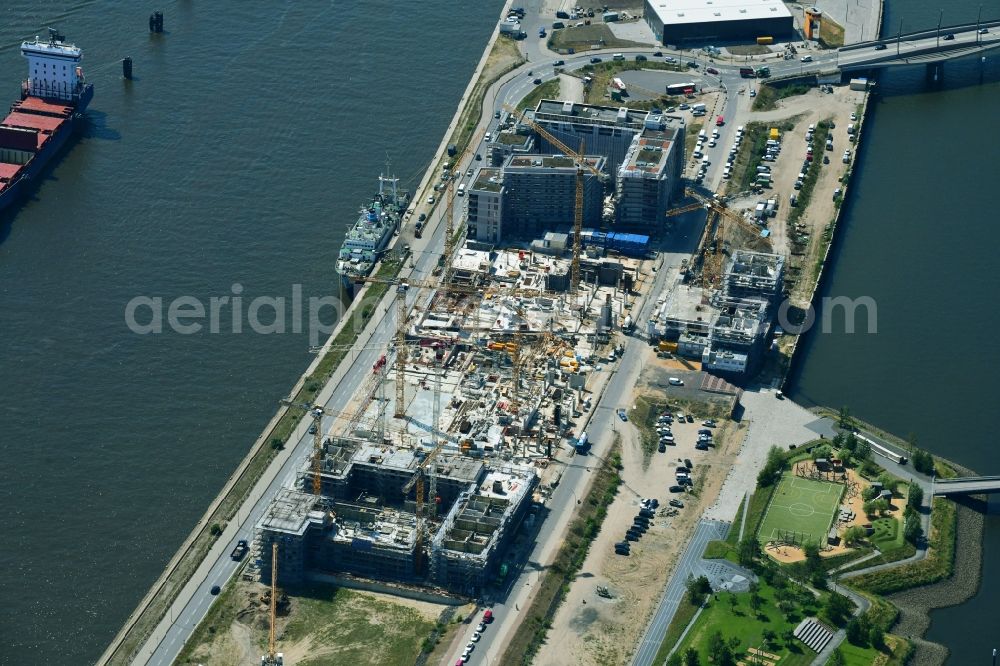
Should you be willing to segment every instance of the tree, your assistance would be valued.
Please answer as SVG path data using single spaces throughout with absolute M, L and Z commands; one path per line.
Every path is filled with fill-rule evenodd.
M 754 585 L 751 585 L 749 600 L 750 605 L 752 610 L 756 613 L 760 610 L 763 602 L 763 597 L 760 595 L 758 590 L 754 589 Z
M 682 657 L 680 653 L 674 652 L 667 661 L 667 666 L 684 666 Z
M 742 566 L 749 567 L 761 556 L 761 549 L 760 544 L 755 536 L 747 536 L 739 542 L 738 551 L 738 558 L 739 562 Z
M 729 645 L 722 635 L 720 631 L 716 630 L 709 638 L 708 645 L 709 660 L 716 666 L 731 666 L 734 662 L 732 651 Z
M 814 461 L 821 458 L 826 459 L 830 459 L 832 456 L 832 448 L 829 446 L 824 444 L 816 447 L 812 450 L 811 454 Z
M 838 416 L 838 426 L 847 430 L 853 430 L 854 424 L 850 414 L 850 409 L 846 406 L 842 406 L 839 411 Z
M 872 503 L 877 512 L 882 516 L 884 516 L 889 513 L 892 507 L 889 501 L 885 499 L 875 499 Z
M 924 474 L 931 475 L 935 467 L 933 456 L 929 453 L 920 449 L 914 448 L 912 461 L 915 470 Z
M 827 617 L 832 623 L 838 626 L 842 626 L 844 622 L 850 615 L 853 610 L 853 603 L 845 596 L 836 592 L 832 592 L 824 604 L 824 610 Z
M 850 448 L 850 444 L 853 440 L 854 444 L 853 449 L 855 458 L 859 461 L 866 461 L 870 460 L 871 454 L 871 448 L 869 443 L 865 440 L 858 439 L 851 433 L 846 444 Z
M 822 561 L 820 557 L 820 545 L 815 541 L 808 541 L 803 544 L 803 549 L 806 559 L 806 563 L 807 569 L 811 572 L 821 568 L 822 564 Z
M 734 593 L 730 592 L 728 595 L 728 601 L 732 611 L 735 615 L 738 604 L 738 599 Z
M 875 499 L 880 491 L 876 487 L 872 486 L 867 486 L 862 492 L 862 497 L 865 502 L 871 501 Z
M 769 628 L 765 628 L 762 633 L 762 636 L 766 644 L 770 647 L 774 648 L 778 646 L 777 639 L 777 633 Z
M 684 666 L 700 666 L 700 659 L 699 655 L 697 651 L 694 647 L 688 647 L 684 655 Z
M 883 488 L 889 490 L 895 495 L 898 491 L 898 487 L 900 482 L 897 478 L 886 472 L 879 475 L 878 480 L 882 484 Z
M 865 539 L 867 535 L 866 529 L 858 525 L 854 525 L 846 530 L 843 537 L 844 541 L 847 545 L 854 545 Z
M 914 481 L 911 481 L 908 487 L 908 491 L 907 506 L 915 511 L 918 511 L 922 505 L 924 493 L 922 487 Z
M 758 475 L 757 481 L 759 486 L 763 487 L 767 487 L 775 483 L 780 477 L 780 473 L 784 470 L 787 461 L 782 450 L 773 445 L 768 452 L 765 464 Z
M 867 622 L 862 615 L 862 618 L 852 618 L 848 623 L 846 629 L 846 635 L 847 639 L 851 644 L 863 647 L 867 646 L 868 632 Z
M 220 536 L 222 534 L 223 530 L 219 523 L 213 523 L 210 528 L 210 532 L 211 536 L 216 537 Z
M 846 666 L 845 658 L 839 647 L 833 651 L 828 662 L 827 661 L 827 666 Z
M 904 523 L 904 539 L 915 545 L 923 534 L 923 532 L 920 518 L 918 514 L 911 512 L 906 517 Z
M 884 631 L 879 627 L 874 625 L 869 628 L 868 640 L 871 646 L 877 649 L 881 649 L 885 645 L 884 638 Z
M 697 578 L 689 576 L 686 586 L 690 603 L 694 605 L 701 605 L 705 600 L 706 596 L 712 592 L 710 581 L 704 575 Z

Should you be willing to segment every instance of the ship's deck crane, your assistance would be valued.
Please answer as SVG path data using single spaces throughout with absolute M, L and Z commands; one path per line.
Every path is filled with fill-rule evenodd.
M 414 279 L 365 277 L 354 277 L 355 282 L 364 283 L 378 283 L 396 286 L 397 329 L 395 335 L 396 359 L 395 367 L 396 371 L 396 391 L 395 418 L 405 418 L 405 379 L 407 354 L 406 333 L 408 314 L 408 307 L 406 303 L 406 295 L 410 287 L 434 289 L 445 292 L 456 293 L 477 294 L 481 291 L 478 287 L 462 285 L 446 284 L 441 284 Z
M 509 104 L 504 104 L 504 108 L 522 122 L 530 127 L 541 135 L 566 156 L 572 158 L 576 167 L 576 182 L 574 215 L 573 256 L 571 270 L 571 293 L 575 294 L 578 289 L 580 281 L 580 266 L 582 251 L 582 235 L 584 192 L 584 170 L 589 171 L 603 181 L 604 174 L 587 162 L 584 155 L 585 149 L 585 143 L 581 138 L 580 147 L 580 152 L 574 151 L 537 123 Z

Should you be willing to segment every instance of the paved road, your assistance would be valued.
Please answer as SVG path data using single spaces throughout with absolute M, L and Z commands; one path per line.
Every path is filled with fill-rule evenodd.
M 713 540 L 724 539 L 730 523 L 721 521 L 701 520 L 666 588 L 652 620 L 632 660 L 633 666 L 651 666 L 669 626 L 686 593 L 686 583 L 689 576 L 697 577 L 702 575 L 702 555 L 708 542 Z
M 936 30 L 926 31 L 901 36 L 898 40 L 891 37 L 881 41 L 887 46 L 882 50 L 875 50 L 875 42 L 843 48 L 838 53 L 837 66 L 843 70 L 872 68 L 894 65 L 906 65 L 908 60 L 919 59 L 923 62 L 937 61 L 949 57 L 949 51 L 957 51 L 953 55 L 957 57 L 968 55 L 969 49 L 976 53 L 980 49 L 990 49 L 1000 47 L 1000 23 L 994 21 L 983 24 L 989 32 L 980 35 L 974 25 L 964 29 L 942 28 L 939 36 Z M 943 39 L 947 34 L 952 34 L 955 39 L 949 40 Z
M 253 529 L 279 488 L 291 484 L 311 450 L 311 437 L 307 433 L 308 423 L 304 418 L 294 433 L 298 437 L 280 468 L 259 500 L 240 512 L 223 539 L 212 550 L 213 560 L 206 561 L 207 572 L 190 583 L 166 619 L 171 623 L 162 640 L 152 642 L 137 658 L 136 662 L 163 665 L 171 663 L 193 630 L 205 615 L 211 603 L 210 586 L 224 584 L 239 567 L 227 556 L 238 539 L 253 539 Z M 539 541 L 531 555 L 530 561 L 539 562 L 552 553 L 558 542 L 553 538 L 569 521 L 575 496 L 582 494 L 589 474 L 609 445 L 614 406 L 599 403 L 588 429 L 597 443 L 594 455 L 569 465 L 559 489 L 553 496 L 550 505 L 553 528 L 545 527 L 545 537 Z M 550 79 L 555 75 L 551 62 L 555 57 L 537 37 L 537 26 L 546 22 L 537 16 L 537 0 L 529 8 L 525 28 L 529 35 L 525 48 L 530 61 L 507 76 L 489 91 L 479 127 L 482 131 L 496 129 L 492 111 L 500 107 L 498 102 L 515 102 L 533 88 L 532 78 Z M 373 364 L 389 344 L 395 325 L 388 296 L 366 329 L 364 345 L 352 352 L 352 366 L 336 387 L 326 387 L 323 392 L 328 398 L 322 402 L 328 409 L 339 411 L 346 407 Z M 399 240 L 409 242 L 414 253 L 414 265 L 401 272 L 402 277 L 429 277 L 443 242 L 443 206 L 436 206 L 426 224 L 430 231 L 421 239 L 413 238 L 408 225 Z M 699 216 L 686 216 L 678 221 L 677 232 L 670 237 L 669 254 L 664 255 L 664 267 L 675 265 L 692 251 L 700 234 Z M 607 394 L 613 396 L 627 395 L 639 371 L 638 341 L 628 340 L 624 356 L 608 381 Z M 496 604 L 498 620 L 483 641 L 480 653 L 500 650 L 493 644 L 505 631 L 505 618 L 517 612 L 517 586 L 530 586 L 532 575 L 537 580 L 538 570 L 528 567 L 512 587 L 515 600 Z M 774 76 L 821 69 L 829 65 L 836 55 L 819 56 L 806 68 L 803 63 L 788 61 L 769 62 Z M 720 82 L 732 90 L 745 83 L 738 77 L 738 67 L 716 64 L 721 73 Z M 564 57 L 566 69 L 576 69 L 589 63 L 594 51 L 582 56 Z M 654 297 L 644 304 L 636 321 L 645 321 Z M 471 152 L 468 159 L 456 167 L 463 171 L 478 162 Z M 731 116 L 736 103 L 731 94 L 725 102 L 725 114 Z M 651 58 L 654 48 L 625 49 L 628 54 L 643 53 Z M 655 280 L 654 294 L 660 290 L 666 271 L 661 269 Z M 456 197 L 455 205 L 456 215 L 460 214 L 464 201 Z M 418 296 L 418 290 L 412 290 L 407 298 L 411 305 Z M 333 426 L 331 417 L 324 417 L 323 431 Z M 417 214 L 426 207 L 422 200 L 415 203 Z M 700 56 L 681 56 L 674 52 L 676 57 L 693 58 L 705 62 Z M 598 53 L 606 57 L 610 50 Z M 511 613 L 506 604 L 515 607 Z M 534 70 L 530 79 L 527 70 Z

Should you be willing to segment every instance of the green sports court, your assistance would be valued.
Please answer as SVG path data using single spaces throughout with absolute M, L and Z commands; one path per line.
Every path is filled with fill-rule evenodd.
M 799 545 L 811 541 L 821 545 L 826 544 L 826 537 L 841 499 L 845 485 L 808 479 L 785 473 L 781 479 L 766 510 L 758 531 L 758 540 L 763 544 L 778 542 Z

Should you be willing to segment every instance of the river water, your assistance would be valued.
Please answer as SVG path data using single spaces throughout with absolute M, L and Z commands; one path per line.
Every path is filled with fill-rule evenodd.
M 805 404 L 848 405 L 856 415 L 903 437 L 914 436 L 918 445 L 985 474 L 1000 474 L 1000 456 L 990 415 L 995 413 L 994 375 L 1000 364 L 1000 350 L 995 339 L 1000 313 L 988 299 L 1000 286 L 997 270 L 994 202 L 984 196 L 996 182 L 1000 137 L 993 126 L 1000 109 L 1000 52 L 993 51 L 985 63 L 972 59 L 945 65 L 945 88 L 928 91 L 920 68 L 883 75 L 879 85 L 882 94 L 870 119 L 857 163 L 855 178 L 821 296 L 872 297 L 877 304 L 877 334 L 814 333 L 805 339 L 792 381 L 792 397 Z M 1000 626 L 991 607 L 1000 593 L 1000 515 L 987 516 L 983 580 L 978 595 L 966 604 L 933 612 L 928 638 L 950 646 L 950 665 L 989 664 L 992 648 L 1000 646 Z M 904 32 L 937 26 L 940 3 L 923 0 L 890 0 L 886 8 L 883 36 L 897 33 L 902 18 Z M 980 2 L 961 0 L 946 5 L 944 25 L 976 21 Z M 998 18 L 996 4 L 983 6 L 984 17 Z
M 227 296 L 238 282 L 246 295 L 289 296 L 297 282 L 307 298 L 336 290 L 331 263 L 358 205 L 369 196 L 388 155 L 395 171 L 412 185 L 430 160 L 494 24 L 501 3 L 424 2 L 410 11 L 406 3 L 214 3 L 208 8 L 188 0 L 160 3 L 168 34 L 152 38 L 147 32 L 148 11 L 104 0 L 65 5 L 47 0 L 7 0 L 0 25 L 0 87 L 14 97 L 25 68 L 16 44 L 53 24 L 86 49 L 85 70 L 98 89 L 84 134 L 17 215 L 0 217 L 0 414 L 2 418 L 0 496 L 2 503 L 0 663 L 83 664 L 94 660 L 161 570 L 309 361 L 307 334 L 237 334 L 225 322 L 217 334 L 135 336 L 124 324 L 124 305 L 135 296 Z M 981 193 L 994 181 L 1000 138 L 990 127 L 1000 108 L 999 54 L 982 68 L 988 85 L 978 87 L 979 63 L 948 65 L 949 90 L 927 93 L 919 71 L 882 77 L 883 95 L 872 117 L 823 294 L 875 297 L 878 304 L 878 335 L 810 335 L 793 379 L 797 400 L 850 407 L 856 414 L 984 473 L 1000 473 L 1000 457 L 985 421 L 991 409 L 990 379 L 1000 357 L 991 335 L 1000 315 L 982 299 L 998 287 L 990 210 Z M 988 603 L 1000 593 L 1000 519 L 988 519 L 984 587 L 972 602 L 934 613 L 931 637 L 953 648 L 952 664 L 984 663 L 997 631 Z M 887 32 L 934 26 L 939 8 L 928 0 L 891 1 L 886 12 Z M 949 2 L 944 23 L 975 20 L 978 2 Z M 117 59 L 133 56 L 136 80 L 123 83 Z
M 237 334 L 227 318 L 216 334 L 136 336 L 125 326 L 124 307 L 132 297 L 227 296 L 239 283 L 245 296 L 290 296 L 297 282 L 305 298 L 337 292 L 333 260 L 358 207 L 373 194 L 388 156 L 396 173 L 414 187 L 436 149 L 493 28 L 502 2 L 327 2 L 266 3 L 169 1 L 150 6 L 99 0 L 64 3 L 47 0 L 5 0 L 0 23 L 0 87 L 13 101 L 26 68 L 17 45 L 53 25 L 85 49 L 84 68 L 97 90 L 84 134 L 18 213 L 0 218 L 0 501 L 4 507 L 0 545 L 0 663 L 85 664 L 96 659 L 211 501 L 311 359 L 307 334 Z M 151 37 L 146 21 L 152 9 L 164 10 L 166 34 Z M 132 56 L 136 80 L 124 82 L 118 59 Z

